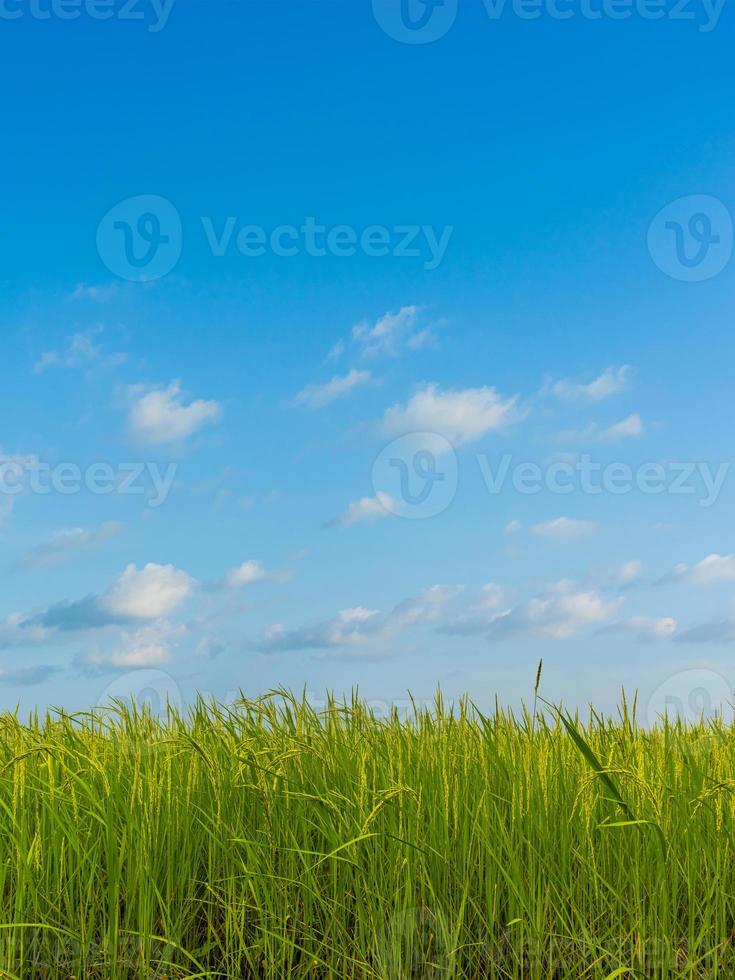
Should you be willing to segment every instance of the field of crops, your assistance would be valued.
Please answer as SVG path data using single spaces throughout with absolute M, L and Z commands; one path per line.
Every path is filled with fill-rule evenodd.
M 410 717 L 375 718 L 357 699 L 316 710 L 282 693 L 225 707 L 199 703 L 185 717 L 171 711 L 163 718 L 121 706 L 102 714 L 53 715 L 24 724 L 10 714 L 0 718 L 0 976 L 30 978 L 260 977 L 399 978 L 682 978 L 735 976 L 735 851 L 734 844 L 735 732 L 718 723 L 640 729 L 625 703 L 616 719 L 570 716 L 540 703 L 515 716 L 499 709 L 487 716 L 466 703 L 451 710 L 441 702 Z

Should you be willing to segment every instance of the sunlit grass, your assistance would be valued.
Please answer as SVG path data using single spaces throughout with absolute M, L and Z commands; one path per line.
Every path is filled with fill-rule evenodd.
M 24 724 L 11 714 L 0 717 L 0 977 L 144 977 L 517 978 L 729 978 L 734 977 L 735 869 L 733 842 L 735 731 L 719 721 L 641 729 L 625 702 L 617 718 L 576 718 L 539 703 L 530 712 L 482 714 L 467 702 L 378 719 L 358 699 L 316 710 L 305 701 L 281 693 L 224 707 L 200 701 L 185 716 L 170 709 L 163 718 L 119 704 L 111 711 L 72 715 L 57 712 Z

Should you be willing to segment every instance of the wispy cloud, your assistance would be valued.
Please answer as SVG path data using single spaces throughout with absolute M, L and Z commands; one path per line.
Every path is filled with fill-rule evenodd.
M 598 524 L 590 521 L 573 519 L 566 517 L 559 517 L 550 521 L 533 525 L 530 530 L 535 535 L 558 541 L 574 540 L 595 533 L 599 528 Z
M 634 413 L 620 421 L 606 428 L 601 429 L 598 435 L 599 441 L 616 441 L 621 439 L 636 438 L 641 436 L 644 432 L 644 426 L 640 414 Z
M 394 357 L 406 350 L 416 350 L 433 342 L 434 337 L 429 327 L 419 327 L 420 308 L 414 304 L 400 308 L 397 312 L 385 313 L 374 322 L 364 321 L 352 328 L 351 339 L 360 349 L 363 357 L 372 357 L 383 355 Z
M 301 406 L 313 409 L 321 408 L 351 393 L 354 389 L 370 382 L 372 377 L 370 371 L 353 369 L 343 376 L 333 376 L 330 381 L 323 384 L 310 384 L 304 387 L 295 397 L 290 405 Z
M 346 348 L 344 341 L 339 339 L 332 347 L 329 351 L 326 358 L 327 361 L 335 361 L 340 359 L 345 352 Z
M 112 299 L 119 292 L 118 283 L 112 282 L 104 285 L 92 285 L 81 283 L 77 284 L 72 293 L 70 298 L 74 300 L 89 300 L 100 303 L 106 302 Z
M 558 380 L 547 385 L 545 390 L 564 400 L 581 400 L 589 402 L 598 402 L 620 393 L 626 390 L 631 369 L 627 364 L 617 368 L 613 366 L 608 368 L 600 375 L 588 383 L 580 383 L 569 380 Z
M 18 567 L 25 569 L 33 569 L 61 564 L 92 550 L 121 532 L 124 526 L 117 522 L 108 522 L 97 527 L 87 528 L 75 528 L 59 531 L 47 541 L 30 550 L 19 560 Z
M 591 442 L 606 443 L 641 437 L 645 431 L 645 426 L 640 413 L 634 413 L 607 427 L 600 427 L 595 421 L 585 428 L 580 430 L 566 430 L 558 435 L 561 442 Z
M 59 351 L 45 351 L 33 366 L 34 373 L 40 374 L 53 367 L 69 369 L 100 367 L 113 367 L 124 363 L 128 356 L 124 353 L 105 354 L 99 345 L 94 342 L 94 338 L 103 332 L 103 328 L 99 326 L 84 333 L 75 333 L 65 348 Z

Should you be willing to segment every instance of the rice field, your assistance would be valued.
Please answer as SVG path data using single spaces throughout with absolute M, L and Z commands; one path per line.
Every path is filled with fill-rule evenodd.
M 72 715 L 56 711 L 23 723 L 11 713 L 0 717 L 0 976 L 23 978 L 382 978 L 529 978 L 729 978 L 735 977 L 735 869 L 734 850 L 735 732 L 719 720 L 686 726 L 670 721 L 645 731 L 624 700 L 616 717 L 574 716 L 538 701 L 526 711 L 481 713 L 469 701 L 417 710 L 410 716 L 377 717 L 356 697 L 318 709 L 282 691 L 227 706 L 201 701 L 184 714 L 170 710 L 163 716 L 119 703 L 106 710 Z

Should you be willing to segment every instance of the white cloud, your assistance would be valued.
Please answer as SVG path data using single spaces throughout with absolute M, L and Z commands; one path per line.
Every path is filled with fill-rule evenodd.
M 592 423 L 583 430 L 567 430 L 559 434 L 559 440 L 566 442 L 616 442 L 624 439 L 639 438 L 644 434 L 645 428 L 643 420 L 640 414 L 634 413 L 606 428 L 602 428 L 596 423 Z
M 640 414 L 635 413 L 622 420 L 599 432 L 598 437 L 600 441 L 616 441 L 621 439 L 634 438 L 640 437 L 644 431 L 644 426 Z
M 399 632 L 425 622 L 433 621 L 447 602 L 457 594 L 458 587 L 436 585 L 400 603 L 387 613 L 360 606 L 342 610 L 330 619 L 313 625 L 289 630 L 280 624 L 272 626 L 255 646 L 262 652 L 281 652 L 303 650 L 327 650 L 335 648 L 367 645 L 368 641 L 378 641 L 387 639 Z M 375 654 L 373 650 L 366 655 Z
M 69 369 L 94 366 L 105 367 L 116 366 L 126 361 L 127 355 L 123 353 L 105 355 L 100 347 L 94 343 L 93 338 L 101 333 L 103 328 L 99 326 L 85 333 L 75 333 L 66 348 L 61 351 L 45 351 L 33 366 L 34 373 L 42 373 L 50 367 L 59 367 Z
M 513 520 L 505 525 L 504 529 L 504 533 L 508 535 L 515 534 L 521 531 L 523 527 L 522 523 L 518 520 Z
M 112 653 L 105 661 L 111 666 L 117 668 L 136 668 L 160 666 L 169 663 L 171 659 L 171 654 L 168 646 L 155 639 L 150 639 L 138 633 L 130 637 L 124 637 L 118 650 Z
M 398 504 L 386 492 L 378 491 L 374 497 L 364 497 L 351 503 L 344 514 L 339 518 L 339 524 L 344 528 L 363 521 L 372 521 L 392 516 L 397 512 Z
M 88 299 L 97 302 L 105 302 L 113 298 L 118 293 L 118 287 L 117 283 L 113 282 L 106 285 L 89 285 L 82 283 L 77 284 L 70 298 L 74 300 Z
M 355 388 L 368 383 L 371 379 L 371 373 L 368 371 L 352 369 L 344 376 L 335 376 L 328 382 L 320 385 L 316 384 L 307 385 L 296 395 L 292 403 L 295 406 L 304 406 L 311 409 L 321 408 L 347 395 Z
M 339 360 L 345 351 L 345 345 L 344 341 L 340 339 L 333 346 L 327 354 L 327 361 L 334 361 Z
M 735 619 L 730 618 L 722 620 L 709 622 L 698 625 L 677 636 L 677 641 L 684 643 L 705 643 L 726 644 L 735 643 Z
M 617 575 L 618 584 L 622 587 L 629 587 L 639 580 L 643 572 L 643 563 L 639 560 L 631 560 L 622 564 L 619 569 Z
M 78 657 L 76 663 L 88 672 L 103 673 L 108 671 L 158 667 L 171 663 L 172 655 L 171 647 L 185 631 L 185 627 L 173 627 L 166 622 L 150 626 L 146 626 L 132 632 L 123 632 L 117 640 L 117 645 L 111 650 L 94 649 Z
M 385 617 L 384 626 L 384 632 L 391 633 L 414 624 L 436 619 L 443 606 L 461 591 L 461 587 L 436 585 L 427 589 L 415 596 L 400 603 Z
M 531 527 L 532 533 L 549 539 L 561 541 L 577 539 L 593 533 L 599 529 L 599 525 L 590 521 L 572 519 L 565 517 L 560 517 L 548 522 L 537 524 Z
M 508 601 L 511 589 L 492 583 L 487 583 L 482 588 L 482 598 L 477 608 L 484 609 L 497 609 Z
M 568 380 L 561 380 L 551 385 L 550 389 L 553 394 L 560 398 L 567 400 L 581 399 L 591 402 L 598 402 L 620 393 L 626 389 L 630 368 L 627 364 L 617 368 L 610 367 L 588 384 L 575 383 Z
M 0 621 L 0 649 L 22 648 L 42 645 L 48 641 L 49 632 L 42 624 L 34 623 L 28 623 L 27 618 L 24 614 L 15 612 L 9 615 Z
M 489 432 L 500 431 L 523 418 L 523 414 L 518 408 L 518 396 L 504 398 L 494 388 L 486 387 L 471 389 L 441 391 L 437 384 L 428 384 L 418 391 L 405 406 L 395 405 L 386 411 L 383 420 L 383 428 L 386 433 L 394 435 L 424 432 L 437 433 L 456 446 L 476 441 Z
M 351 334 L 353 342 L 361 347 L 363 356 L 373 356 L 381 354 L 395 357 L 404 349 L 417 349 L 432 342 L 433 336 L 429 329 L 417 329 L 420 310 L 419 306 L 411 305 L 400 308 L 397 313 L 389 312 L 380 317 L 374 324 L 364 321 L 354 327 Z
M 101 609 L 115 617 L 122 619 L 152 620 L 168 615 L 185 599 L 190 595 L 195 586 L 194 580 L 185 572 L 177 569 L 172 565 L 160 565 L 150 562 L 140 570 L 133 564 L 129 565 L 110 589 L 99 599 L 98 604 Z
M 146 442 L 153 443 L 174 442 L 184 440 L 206 424 L 216 422 L 222 417 L 221 405 L 215 401 L 198 400 L 185 404 L 179 381 L 174 381 L 165 388 L 158 388 L 142 393 L 139 387 L 128 389 L 134 399 L 130 409 L 129 421 L 131 430 L 135 436 Z
M 250 560 L 243 563 L 239 566 L 230 570 L 226 576 L 226 585 L 231 588 L 236 588 L 248 585 L 268 578 L 268 574 L 260 561 L 254 560 Z
M 14 497 L 4 493 L 0 495 L 0 528 L 10 517 L 14 508 Z
M 164 566 L 150 563 L 139 571 L 134 564 L 129 565 L 108 590 L 101 595 L 90 595 L 74 601 L 63 601 L 50 606 L 41 612 L 22 617 L 18 627 L 23 631 L 35 628 L 72 632 L 153 621 L 173 611 L 196 588 L 196 582 L 185 573 L 170 565 Z
M 37 665 L 35 666 L 9 669 L 5 668 L 0 668 L 0 683 L 16 686 L 34 686 L 40 684 L 61 671 L 60 667 L 53 665 Z
M 10 467 L 18 472 L 26 472 L 38 467 L 40 461 L 38 456 L 34 454 L 7 454 L 0 452 L 0 467 Z
M 604 624 L 615 616 L 623 600 L 619 597 L 605 599 L 598 591 L 580 588 L 568 580 L 561 580 L 550 584 L 542 594 L 499 611 L 495 611 L 505 597 L 500 591 L 497 595 L 498 602 L 491 602 L 485 606 L 486 613 L 482 616 L 482 606 L 476 607 L 480 613 L 451 621 L 439 628 L 439 632 L 454 636 L 483 636 L 492 641 L 501 640 L 514 635 L 524 634 L 551 637 L 557 639 L 571 638 L 586 627 Z
M 196 657 L 213 660 L 220 656 L 225 650 L 225 646 L 222 642 L 209 638 L 202 638 L 198 643 L 194 653 Z
M 489 625 L 487 635 L 490 640 L 497 640 L 516 633 L 528 633 L 561 639 L 573 637 L 584 627 L 605 622 L 618 611 L 620 599 L 606 600 L 595 591 L 567 591 L 568 586 L 563 586 L 559 590 L 530 600 L 496 616 Z
M 698 563 L 691 567 L 684 564 L 677 565 L 669 580 L 698 584 L 708 584 L 735 581 L 735 555 L 722 556 L 716 553 L 708 556 Z
M 289 579 L 292 573 L 288 570 L 272 571 L 265 569 L 261 561 L 255 560 L 249 560 L 236 567 L 229 570 L 225 578 L 225 586 L 232 589 L 241 588 L 260 581 L 268 581 L 283 582 Z
M 26 553 L 19 563 L 20 567 L 30 569 L 57 565 L 73 559 L 103 543 L 121 532 L 123 526 L 116 522 L 108 522 L 97 527 L 89 528 L 76 528 L 59 531 L 47 541 Z
M 654 618 L 642 616 L 638 616 L 611 624 L 600 632 L 626 634 L 634 636 L 639 642 L 650 642 L 669 639 L 677 632 L 677 621 L 670 617 Z
M 281 624 L 274 625 L 267 630 L 257 648 L 263 652 L 280 652 L 309 649 L 321 649 L 364 641 L 367 636 L 375 632 L 373 625 L 381 615 L 380 611 L 355 606 L 341 611 L 332 618 L 310 627 L 304 627 L 288 630 Z

